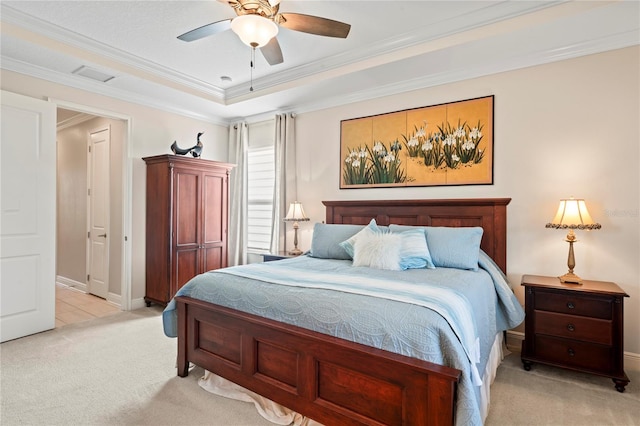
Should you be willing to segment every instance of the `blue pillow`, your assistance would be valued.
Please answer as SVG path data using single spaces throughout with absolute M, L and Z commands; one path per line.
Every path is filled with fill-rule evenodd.
M 480 227 L 420 227 L 425 230 L 427 244 L 433 262 L 436 267 L 445 267 L 477 271 L 479 268 L 478 263 L 481 241 L 484 230 Z M 402 232 L 416 227 L 397 225 L 390 225 L 389 229 L 393 232 Z
M 417 269 L 422 268 L 435 269 L 426 240 L 425 232 L 423 228 L 416 228 L 401 232 L 398 235 L 402 236 L 400 251 L 400 266 L 402 270 L 411 269 Z
M 378 226 L 375 219 L 371 219 L 371 221 L 357 233 L 349 238 L 339 243 L 339 244 L 349 256 L 349 260 L 354 258 L 354 249 L 356 240 L 365 232 L 365 229 L 368 229 L 372 231 L 377 234 L 389 232 L 385 229 Z
M 309 256 L 317 258 L 349 260 L 353 258 L 340 246 L 341 242 L 351 237 L 363 229 L 365 225 L 337 224 L 329 224 L 315 223 L 310 252 Z

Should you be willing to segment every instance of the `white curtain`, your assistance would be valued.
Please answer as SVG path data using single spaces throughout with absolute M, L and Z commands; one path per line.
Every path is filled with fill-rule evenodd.
M 286 250 L 286 228 L 282 220 L 286 215 L 289 203 L 297 200 L 296 161 L 295 136 L 295 114 L 277 114 L 275 118 L 275 178 L 272 221 L 271 253 L 275 253 Z
M 241 265 L 247 263 L 247 231 L 248 193 L 248 130 L 246 122 L 239 122 L 230 126 L 229 131 L 229 162 L 236 165 L 230 174 L 230 181 L 229 202 L 230 206 L 229 217 L 228 244 L 228 262 L 229 266 Z

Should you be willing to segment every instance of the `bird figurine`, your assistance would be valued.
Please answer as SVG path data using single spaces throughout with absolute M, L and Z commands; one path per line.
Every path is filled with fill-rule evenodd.
M 179 155 L 186 155 L 191 153 L 194 158 L 200 157 L 203 149 L 203 145 L 200 139 L 201 135 L 205 132 L 201 132 L 197 134 L 197 144 L 192 147 L 184 149 L 179 147 L 177 144 L 177 141 L 174 141 L 170 148 L 173 153 Z
M 192 148 L 191 149 L 191 153 L 194 158 L 200 157 L 202 152 L 203 146 L 203 145 L 200 139 L 201 135 L 205 132 L 201 132 L 197 134 L 197 144 Z
M 177 141 L 174 141 L 172 145 L 171 146 L 171 150 L 174 154 L 181 155 L 185 155 L 189 153 L 191 149 L 191 148 L 186 149 L 182 149 L 177 146 Z

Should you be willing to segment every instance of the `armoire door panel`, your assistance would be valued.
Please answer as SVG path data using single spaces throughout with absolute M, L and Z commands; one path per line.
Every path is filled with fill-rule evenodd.
M 223 241 L 224 235 L 224 230 L 226 214 L 226 203 L 222 202 L 226 184 L 226 176 L 212 175 L 205 175 L 203 179 L 204 190 L 203 199 L 204 203 L 203 214 L 204 215 L 202 223 L 204 227 L 203 234 L 203 244 L 215 243 Z
M 202 249 L 204 262 L 203 268 L 203 272 L 219 269 L 226 266 L 226 264 L 223 264 L 224 255 L 223 250 L 223 246 L 214 246 L 212 247 L 206 247 Z
M 174 292 L 181 288 L 183 285 L 200 272 L 198 267 L 199 261 L 199 249 L 189 249 L 185 250 L 177 250 L 175 254 L 175 282 L 176 286 Z
M 175 177 L 175 213 L 174 224 L 176 232 L 175 238 L 177 246 L 193 245 L 198 245 L 198 203 L 199 199 L 198 186 L 199 175 L 183 171 L 177 171 Z

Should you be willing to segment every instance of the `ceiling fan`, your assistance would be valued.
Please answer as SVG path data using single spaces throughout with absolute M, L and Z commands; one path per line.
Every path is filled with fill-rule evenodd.
M 270 65 L 275 65 L 283 62 L 282 51 L 276 37 L 279 26 L 289 29 L 317 35 L 340 38 L 346 38 L 351 28 L 350 24 L 316 16 L 294 13 L 279 13 L 280 0 L 217 0 L 231 6 L 237 15 L 237 17 L 211 23 L 187 32 L 179 36 L 178 39 L 189 42 L 213 35 L 230 29 L 236 33 L 244 43 L 255 49 L 259 48 L 265 58 Z

